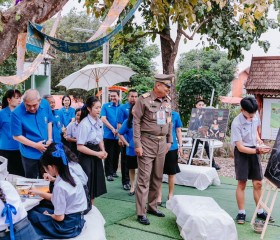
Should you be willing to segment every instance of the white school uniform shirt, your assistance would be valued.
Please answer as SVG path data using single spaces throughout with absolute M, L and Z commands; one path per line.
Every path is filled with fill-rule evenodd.
M 80 123 L 78 127 L 77 144 L 81 144 L 84 145 L 88 142 L 92 143 L 93 144 L 99 144 L 103 139 L 104 130 L 103 129 L 103 125 L 102 121 L 98 118 L 96 120 L 94 119 L 88 114 Z
M 16 215 L 12 214 L 13 223 L 15 224 L 27 216 L 27 213 L 23 205 L 19 195 L 15 188 L 13 186 L 10 182 L 1 180 L 0 183 L 0 187 L 2 188 L 3 192 L 6 196 L 6 202 L 9 204 L 13 205 L 17 211 L 17 213 Z M 5 224 L 6 217 L 1 217 L 0 215 L 0 231 L 7 229 L 7 224 Z M 4 204 L 0 199 L 0 213 L 2 213 L 2 211 L 4 208 Z
M 79 123 L 76 121 L 74 122 L 69 123 L 69 124 L 66 129 L 66 132 L 67 138 L 77 138 L 78 128 Z
M 71 175 L 74 174 L 79 178 L 83 185 L 87 185 L 88 179 L 87 175 L 86 174 L 83 170 L 79 163 L 75 162 L 69 162 L 68 164 Z
M 54 214 L 57 215 L 69 214 L 81 212 L 87 209 L 87 201 L 84 189 L 82 184 L 78 177 L 73 174 L 72 177 L 73 177 L 76 184 L 75 188 L 67 182 L 66 182 L 59 176 L 57 176 L 55 181 L 52 195 L 51 200 L 54 206 Z
M 244 117 L 242 113 L 240 113 L 233 121 L 231 127 L 231 143 L 234 147 L 236 146 L 236 142 L 239 141 L 243 143 L 243 145 L 249 147 L 256 146 L 257 142 L 257 129 L 260 124 L 260 120 L 256 113 L 252 121 L 247 121 L 245 117 Z

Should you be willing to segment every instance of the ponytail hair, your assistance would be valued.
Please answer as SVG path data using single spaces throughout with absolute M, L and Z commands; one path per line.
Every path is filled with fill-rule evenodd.
M 19 90 L 15 89 L 16 90 L 12 89 L 9 89 L 9 91 L 8 89 L 3 97 L 2 102 L 2 107 L 3 109 L 7 107 L 8 107 L 9 103 L 8 102 L 8 98 L 11 99 L 12 97 L 16 97 L 17 94 L 20 98 L 21 96 L 21 92 Z
M 46 167 L 49 165 L 54 166 L 56 167 L 59 175 L 65 182 L 67 182 L 75 188 L 76 184 L 73 177 L 71 176 L 68 165 L 68 158 L 73 159 L 75 159 L 74 155 L 69 154 L 70 150 L 65 146 L 61 143 L 51 143 L 43 154 L 40 160 L 42 165 Z
M 128 118 L 127 125 L 129 129 L 132 128 L 133 124 L 133 117 L 132 110 L 135 104 L 131 105 Z
M 6 201 L 6 195 L 4 193 L 2 188 L 0 186 L 0 199 L 5 205 Z
M 92 108 L 95 104 L 96 102 L 100 102 L 101 101 L 97 98 L 92 96 L 93 97 L 89 97 L 86 101 L 86 102 L 82 108 L 81 107 L 81 112 L 80 121 L 82 121 L 89 113 L 88 108 Z

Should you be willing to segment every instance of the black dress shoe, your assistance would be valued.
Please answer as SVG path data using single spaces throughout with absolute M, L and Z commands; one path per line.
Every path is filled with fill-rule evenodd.
M 157 202 L 157 206 L 159 206 L 163 207 L 163 203 L 161 202 Z
M 135 191 L 131 192 L 129 192 L 128 195 L 131 196 L 135 195 Z
M 120 177 L 116 174 L 118 173 L 113 173 L 112 177 L 116 178 Z
M 155 211 L 151 210 L 147 210 L 147 213 L 150 214 L 154 215 L 158 217 L 165 217 L 165 214 L 164 214 L 158 210 Z
M 112 176 L 107 176 L 107 181 L 114 181 L 114 180 Z
M 222 168 L 217 164 L 215 163 L 211 166 L 217 170 L 220 170 Z
M 123 187 L 123 189 L 127 191 L 128 190 L 130 190 L 130 185 L 128 184 L 124 184 Z
M 138 216 L 137 218 L 138 222 L 144 225 L 150 225 L 150 223 L 146 216 Z

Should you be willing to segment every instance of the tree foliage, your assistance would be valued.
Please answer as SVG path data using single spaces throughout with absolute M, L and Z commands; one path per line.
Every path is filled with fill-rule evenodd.
M 114 39 L 119 46 L 128 42 L 132 42 L 144 36 L 149 36 L 154 40 L 158 34 L 160 38 L 162 59 L 163 73 L 175 73 L 174 64 L 178 51 L 180 40 L 183 38 L 186 44 L 189 40 L 193 40 L 196 33 L 201 35 L 201 43 L 208 48 L 217 49 L 220 47 L 227 49 L 229 58 L 243 60 L 242 49 L 248 50 L 254 42 L 258 42 L 261 47 L 266 51 L 269 46 L 269 42 L 260 40 L 261 35 L 268 30 L 268 27 L 277 28 L 278 24 L 267 18 L 268 7 L 272 4 L 272 0 L 240 1 L 214 0 L 148 0 L 144 0 L 139 10 L 144 21 L 139 24 L 132 21 L 125 27 L 124 34 L 119 37 Z M 98 7 L 98 0 L 87 0 L 85 4 L 88 8 L 88 12 L 92 11 L 97 16 L 102 16 L 111 5 L 114 0 L 106 0 L 103 8 Z M 176 91 L 172 87 L 171 92 L 173 108 L 177 109 L 177 103 L 178 101 Z M 171 35 L 171 28 L 177 28 L 177 33 L 174 38 Z M 132 0 L 128 8 L 136 1 Z M 206 41 L 203 39 L 206 35 Z
M 212 93 L 212 90 L 214 87 L 215 91 L 213 102 L 214 107 L 218 101 L 218 93 L 222 90 L 221 80 L 216 74 L 211 71 L 207 70 L 197 69 L 193 69 L 182 73 L 179 77 L 179 79 L 177 88 L 179 96 L 179 107 L 182 120 L 186 126 L 190 118 L 191 110 L 195 107 L 195 103 L 198 99 L 203 98 L 206 102 L 207 105 L 209 105 Z
M 61 1 L 53 0 L 36 0 L 28 1 L 24 0 L 17 5 L 3 10 L 0 9 L 0 57 L 0 65 L 6 60 L 16 47 L 17 37 L 19 33 L 26 32 L 28 22 L 31 21 L 38 23 L 42 23 L 49 19 L 62 9 L 62 8 L 69 0 L 59 0 Z
M 131 83 L 123 83 L 127 85 L 138 90 L 142 93 L 146 90 L 150 90 L 153 85 L 152 77 L 155 70 L 155 63 L 151 60 L 159 54 L 159 49 L 155 44 L 147 45 L 147 41 L 143 38 L 134 43 L 134 44 L 122 46 L 118 54 L 114 54 L 118 46 L 110 45 L 110 50 L 109 54 L 110 63 L 120 64 L 132 68 L 137 74 L 131 77 Z M 50 52 L 56 57 L 52 61 L 52 94 L 63 94 L 67 93 L 75 96 L 76 97 L 85 99 L 88 96 L 95 94 L 95 90 L 87 91 L 76 89 L 66 91 L 64 87 L 56 87 L 60 80 L 74 72 L 89 64 L 100 63 L 102 62 L 102 48 L 98 48 L 90 52 L 78 54 L 68 54 L 60 52 L 54 49 Z M 97 30 L 100 23 L 93 17 L 86 15 L 86 13 L 79 13 L 75 10 L 71 10 L 66 16 L 62 17 L 60 25 L 57 33 L 57 37 L 71 42 L 84 42 L 93 34 L 85 31 L 80 32 L 74 30 L 78 28 L 93 30 Z M 53 20 L 51 20 L 45 25 L 48 30 L 52 24 Z
M 228 60 L 227 53 L 221 51 L 215 50 L 207 50 L 202 49 L 198 50 L 192 50 L 186 53 L 181 54 L 179 59 L 177 69 L 178 67 L 177 74 L 178 76 L 193 69 L 201 70 L 207 70 L 214 73 L 220 78 L 219 84 L 221 84 L 223 92 L 218 94 L 226 94 L 231 81 L 234 79 L 234 75 L 236 72 L 237 61 L 233 60 Z

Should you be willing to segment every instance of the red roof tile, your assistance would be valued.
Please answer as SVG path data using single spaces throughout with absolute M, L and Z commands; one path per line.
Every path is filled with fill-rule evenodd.
M 248 79 L 246 83 L 246 89 L 249 94 L 258 94 L 269 95 L 280 94 L 280 56 L 271 56 L 267 57 L 253 57 L 252 60 L 249 74 Z

